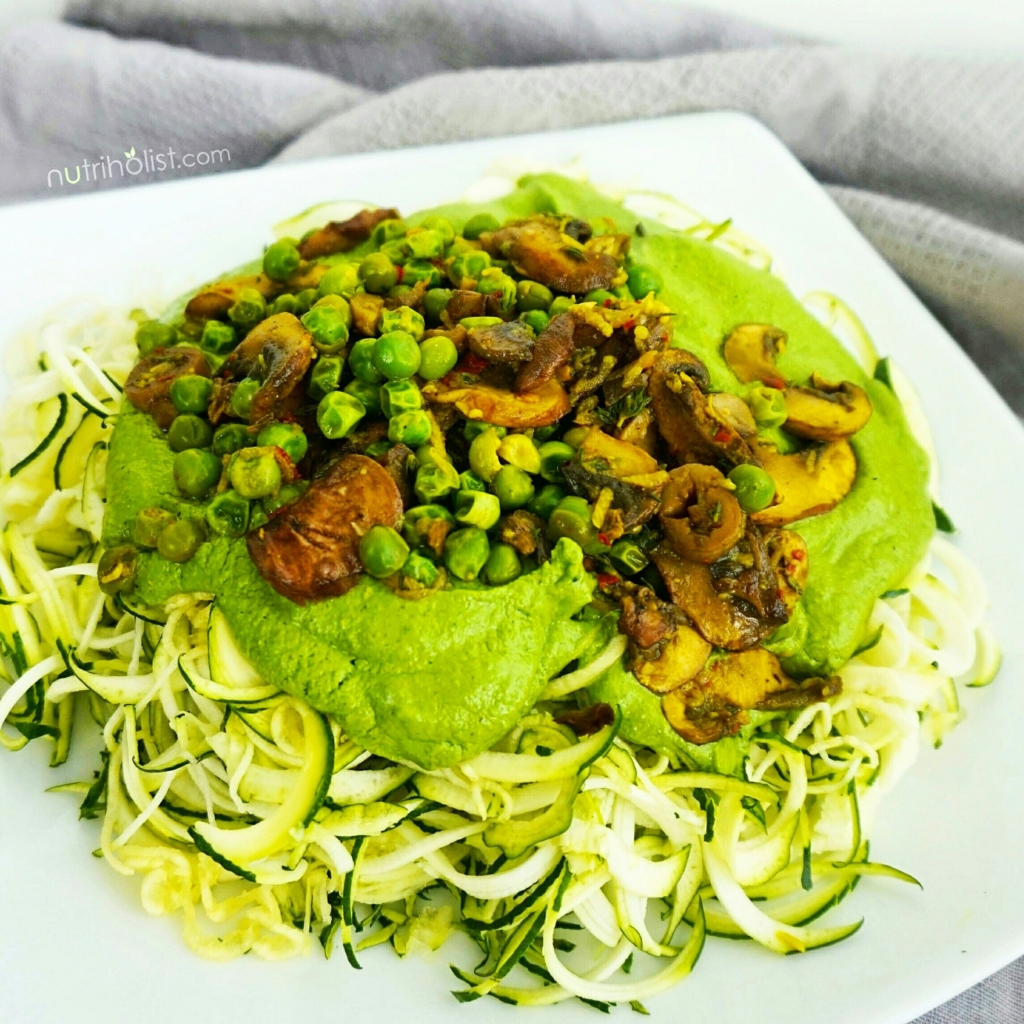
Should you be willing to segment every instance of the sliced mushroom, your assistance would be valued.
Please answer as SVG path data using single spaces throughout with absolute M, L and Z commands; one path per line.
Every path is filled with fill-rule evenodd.
M 480 243 L 492 255 L 509 260 L 518 273 L 563 293 L 581 295 L 595 289 L 605 289 L 611 285 L 619 270 L 619 262 L 606 252 L 589 249 L 562 231 L 562 225 L 556 218 L 541 216 L 519 221 L 480 236 Z
M 468 330 L 468 346 L 473 353 L 491 362 L 508 365 L 517 365 L 529 361 L 535 345 L 535 337 L 532 331 L 526 324 L 517 320 Z
M 404 508 L 410 508 L 414 503 L 414 495 L 409 479 L 408 467 L 410 458 L 415 454 L 409 447 L 401 443 L 393 444 L 384 454 L 377 457 L 376 461 L 385 469 L 394 481 L 400 494 Z
M 747 441 L 757 434 L 757 425 L 749 406 L 742 398 L 729 392 L 720 392 L 709 395 L 708 402 L 708 411 L 718 422 L 734 431 Z
M 650 554 L 663 579 L 674 604 L 682 609 L 699 633 L 712 645 L 729 650 L 741 650 L 749 647 L 771 634 L 785 619 L 759 617 L 758 609 L 746 599 L 717 589 L 712 567 L 682 558 L 663 541 Z
M 723 347 L 723 355 L 730 368 L 739 380 L 744 383 L 759 381 L 770 387 L 785 388 L 785 380 L 775 367 L 775 359 L 785 348 L 787 337 L 786 333 L 772 325 L 751 323 L 738 325 L 727 338 Z
M 546 539 L 544 521 L 534 514 L 524 509 L 519 509 L 500 519 L 498 530 L 501 542 L 511 545 L 516 551 L 525 556 L 536 555 L 541 562 L 546 561 L 548 557 L 548 543 Z
M 809 568 L 809 558 L 807 546 L 802 537 L 793 530 L 781 529 L 767 531 L 764 536 L 766 548 L 778 582 L 778 594 L 790 615 L 804 592 Z
M 621 526 L 623 531 L 632 531 L 653 517 L 659 506 L 659 499 L 651 490 L 626 482 L 608 474 L 594 470 L 585 464 L 573 461 L 565 464 L 561 470 L 568 486 L 573 493 L 595 502 L 601 497 L 601 491 L 608 490 L 612 495 L 610 509 L 620 511 L 622 518 Z
M 189 375 L 210 377 L 210 370 L 203 354 L 197 349 L 190 346 L 178 346 L 169 348 L 158 348 L 138 362 L 129 373 L 124 389 L 125 395 L 136 408 L 151 415 L 161 429 L 167 429 L 179 413 L 170 399 L 171 384 L 179 377 Z
M 443 319 L 452 326 L 458 325 L 460 320 L 464 318 L 482 316 L 485 312 L 485 296 L 481 293 L 472 290 L 462 289 L 455 289 L 452 294 L 444 311 Z
M 587 463 L 602 463 L 609 473 L 620 478 L 658 472 L 658 462 L 643 449 L 632 443 L 612 437 L 594 425 L 583 439 L 580 449 L 581 460 Z
M 520 369 L 516 381 L 516 389 L 520 392 L 529 392 L 534 391 L 552 379 L 558 369 L 566 363 L 574 350 L 575 342 L 576 321 L 568 312 L 554 316 L 537 338 L 533 350 L 529 363 Z
M 261 321 L 225 361 L 218 375 L 219 392 L 226 392 L 223 384 L 251 377 L 261 380 L 262 384 L 253 397 L 249 421 L 255 426 L 293 414 L 303 399 L 302 380 L 312 361 L 312 335 L 292 313 L 280 313 Z M 215 394 L 209 413 L 212 422 L 216 422 L 223 413 L 225 405 L 221 395 Z
M 842 684 L 838 677 L 795 682 L 784 673 L 776 657 L 765 649 L 759 647 L 713 660 L 688 684 L 673 690 L 662 698 L 662 710 L 673 729 L 687 741 L 697 744 L 709 743 L 735 733 L 750 721 L 747 711 L 754 709 L 777 710 L 798 708 L 834 697 L 841 692 Z
M 524 428 L 545 426 L 555 422 L 567 413 L 571 407 L 567 393 L 558 381 L 550 380 L 535 390 L 517 393 L 480 382 L 472 378 L 464 383 L 460 379 L 469 376 L 455 373 L 426 385 L 423 389 L 423 396 L 430 402 L 455 406 L 464 417 L 508 428 Z
M 681 626 L 672 635 L 657 660 L 646 660 L 634 663 L 633 671 L 640 683 L 656 694 L 666 694 L 686 684 L 701 672 L 712 650 L 711 646 L 694 630 L 688 626 Z
M 225 280 L 203 288 L 186 305 L 185 312 L 186 316 L 195 319 L 212 319 L 225 317 L 243 289 L 255 289 L 267 300 L 280 290 L 279 286 L 263 273 Z
M 717 561 L 733 548 L 744 535 L 746 518 L 736 498 L 728 488 L 725 477 L 715 467 L 696 464 L 688 464 L 671 471 L 662 494 L 662 502 L 659 517 L 666 541 L 671 548 L 684 558 L 706 564 Z
M 299 252 L 303 259 L 309 260 L 318 257 L 351 250 L 355 246 L 368 239 L 374 227 L 383 220 L 400 218 L 396 209 L 364 209 L 346 221 L 338 222 L 333 221 L 314 231 L 299 244 Z
M 748 520 L 744 536 L 731 551 L 710 566 L 711 575 L 716 592 L 743 607 L 768 629 L 783 625 L 788 619 L 788 611 L 780 595 L 779 583 L 761 531 L 757 526 Z
M 788 432 L 803 438 L 820 441 L 835 441 L 851 436 L 866 424 L 872 415 L 872 404 L 866 392 L 860 387 L 848 381 L 837 383 L 831 382 L 815 373 L 811 379 L 811 385 L 787 388 L 783 391 L 787 417 L 784 427 Z
M 250 556 L 263 578 L 282 595 L 299 604 L 344 594 L 356 584 L 362 571 L 358 550 L 360 538 L 376 523 L 395 527 L 402 514 L 402 500 L 395 482 L 385 469 L 373 460 L 362 455 L 348 454 L 332 464 L 325 474 L 313 482 L 303 496 L 285 508 L 269 523 L 247 534 L 247 545 Z
M 636 415 L 626 421 L 616 433 L 616 438 L 639 448 L 653 457 L 657 451 L 658 433 L 652 408 L 646 407 Z
M 357 332 L 366 336 L 376 335 L 381 315 L 384 308 L 384 298 L 368 292 L 355 292 L 349 301 L 354 326 Z
M 672 455 L 681 463 L 696 462 L 715 465 L 726 471 L 741 463 L 758 464 L 758 457 L 736 429 L 716 419 L 708 409 L 708 400 L 690 370 L 695 369 L 694 360 L 703 368 L 694 354 L 671 348 L 658 354 L 652 367 L 649 385 L 653 409 L 658 428 Z
M 762 466 L 772 477 L 776 485 L 776 504 L 752 515 L 754 521 L 764 526 L 781 526 L 830 510 L 849 493 L 856 479 L 857 465 L 855 454 L 848 441 L 840 440 L 821 445 L 813 445 L 800 452 L 784 455 L 768 445 L 760 445 L 758 451 Z

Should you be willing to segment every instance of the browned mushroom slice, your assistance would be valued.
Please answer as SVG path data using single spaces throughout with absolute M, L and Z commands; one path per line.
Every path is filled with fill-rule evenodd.
M 529 361 L 535 345 L 535 335 L 527 325 L 518 320 L 469 330 L 468 335 L 468 346 L 473 353 L 491 362 L 508 365 L 516 365 Z
M 776 356 L 785 350 L 787 336 L 785 332 L 771 325 L 751 323 L 738 325 L 727 338 L 723 347 L 723 355 L 730 368 L 739 380 L 744 383 L 759 381 L 773 388 L 785 388 L 785 381 L 775 366 Z
M 771 634 L 781 623 L 775 616 L 770 620 L 759 618 L 757 609 L 745 598 L 738 600 L 730 592 L 720 593 L 715 584 L 712 567 L 683 559 L 663 541 L 649 555 L 661 574 L 674 604 L 682 609 L 700 634 L 712 645 L 729 650 L 741 650 L 749 647 Z
M 237 381 L 250 376 L 260 379 L 262 383 L 252 400 L 250 423 L 257 425 L 292 414 L 302 398 L 301 383 L 313 357 L 312 335 L 292 313 L 280 313 L 261 321 L 225 361 L 218 375 L 219 381 Z M 210 419 L 216 423 L 215 408 L 211 406 Z
M 632 443 L 610 436 L 595 425 L 584 438 L 580 447 L 580 457 L 586 463 L 603 463 L 609 473 L 620 478 L 658 472 L 658 462 L 643 449 Z
M 192 346 L 179 346 L 168 348 L 158 348 L 138 362 L 129 373 L 124 389 L 125 395 L 136 408 L 151 415 L 161 429 L 166 430 L 178 414 L 170 398 L 170 386 L 176 378 L 187 375 L 210 376 L 210 370 L 203 354 Z
M 410 458 L 415 454 L 409 447 L 401 443 L 397 443 L 391 447 L 376 460 L 388 473 L 394 481 L 400 494 L 404 508 L 410 508 L 414 503 L 414 497 L 407 470 Z
M 585 497 L 592 502 L 597 502 L 604 490 L 610 491 L 612 496 L 610 509 L 621 513 L 621 527 L 623 531 L 632 531 L 653 517 L 659 506 L 659 501 L 654 491 L 626 482 L 606 473 L 600 472 L 583 463 L 573 461 L 563 465 L 562 472 L 568 486 L 573 493 Z M 609 532 L 602 526 L 603 533 Z
M 785 455 L 768 446 L 759 446 L 758 451 L 763 468 L 771 475 L 776 485 L 776 504 L 752 515 L 754 521 L 764 526 L 780 526 L 831 510 L 849 493 L 856 479 L 857 465 L 855 454 L 847 441 L 841 440 L 821 445 L 813 445 L 801 452 Z
M 510 261 L 518 273 L 562 293 L 582 295 L 592 290 L 610 287 L 619 270 L 619 262 L 606 252 L 592 250 L 562 232 L 559 222 L 551 217 L 538 217 L 507 225 L 495 231 L 481 235 L 480 242 L 487 251 Z
M 384 308 L 384 298 L 367 292 L 355 292 L 349 301 L 354 328 L 361 334 L 367 336 L 376 335 L 381 315 Z
M 566 363 L 574 350 L 575 342 L 576 321 L 568 312 L 554 316 L 537 338 L 535 343 L 530 362 L 520 369 L 516 381 L 516 389 L 520 392 L 529 392 L 535 390 L 552 379 L 558 369 Z
M 452 374 L 445 378 L 432 382 L 423 388 L 423 395 L 429 402 L 454 405 L 464 417 L 508 428 L 523 428 L 547 426 L 564 416 L 571 408 L 568 396 L 561 384 L 552 379 L 532 392 L 517 393 L 480 382 L 458 383 L 459 374 Z
M 808 680 L 798 683 L 786 676 L 775 655 L 759 647 L 715 659 L 689 684 L 673 690 L 662 697 L 662 710 L 673 729 L 687 741 L 698 744 L 713 742 L 736 732 L 750 720 L 747 711 L 754 709 L 777 710 L 798 708 L 836 696 L 842 691 L 839 678 Z
M 499 524 L 499 539 L 504 543 L 511 545 L 516 551 L 525 556 L 537 555 L 539 561 L 546 561 L 548 556 L 548 546 L 545 535 L 545 522 L 539 517 L 524 509 L 519 509 L 502 518 Z
M 657 452 L 658 434 L 653 412 L 650 408 L 646 407 L 623 424 L 616 433 L 616 438 L 637 447 L 652 456 Z
M 373 460 L 361 455 L 349 454 L 336 461 L 321 478 L 315 479 L 303 496 L 285 508 L 268 523 L 247 534 L 247 545 L 250 556 L 263 578 L 282 595 L 299 604 L 344 594 L 356 584 L 362 569 L 358 551 L 360 538 L 376 523 L 395 527 L 402 514 L 402 501 L 396 484 L 386 470 Z
M 375 226 L 383 220 L 399 218 L 399 212 L 394 209 L 365 209 L 345 221 L 339 222 L 333 221 L 314 231 L 299 244 L 299 251 L 302 258 L 307 260 L 336 253 L 348 251 L 367 239 Z
M 809 567 L 809 558 L 807 546 L 802 537 L 793 530 L 781 529 L 767 531 L 764 536 L 766 548 L 778 582 L 779 596 L 790 615 L 802 595 L 806 585 Z
M 727 488 L 725 477 L 715 467 L 696 464 L 688 464 L 671 471 L 662 493 L 662 502 L 659 517 L 666 541 L 679 555 L 692 561 L 709 564 L 721 558 L 739 542 L 745 532 L 746 518 L 733 493 Z
M 736 429 L 716 419 L 708 409 L 708 400 L 691 373 L 696 357 L 682 350 L 670 349 L 658 354 L 652 367 L 649 386 L 654 414 L 660 433 L 673 456 L 681 463 L 697 462 L 714 465 L 727 470 L 740 463 L 758 464 L 758 457 Z
M 482 316 L 485 312 L 485 296 L 475 291 L 464 289 L 455 289 L 444 311 L 444 319 L 453 326 L 457 325 L 462 318 Z
M 701 672 L 711 652 L 711 646 L 694 630 L 688 626 L 681 626 L 673 634 L 657 659 L 638 661 L 633 664 L 633 672 L 643 686 L 655 693 L 664 694 L 683 686 Z
M 225 317 L 243 289 L 250 288 L 257 290 L 265 299 L 269 299 L 280 290 L 280 286 L 262 273 L 217 282 L 200 290 L 187 304 L 185 310 L 186 316 L 196 319 L 209 319 Z
M 810 386 L 790 387 L 783 391 L 787 417 L 784 427 L 788 432 L 803 438 L 820 441 L 835 441 L 851 436 L 866 424 L 872 415 L 872 405 L 867 393 L 860 387 L 848 381 L 833 383 L 815 373 L 812 377 Z
M 749 406 L 742 398 L 729 392 L 711 393 L 708 398 L 708 410 L 712 417 L 720 423 L 734 431 L 744 439 L 748 441 L 757 434 L 757 425 Z

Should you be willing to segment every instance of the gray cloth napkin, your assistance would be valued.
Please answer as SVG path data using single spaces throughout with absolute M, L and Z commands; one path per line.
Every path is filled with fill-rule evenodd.
M 772 128 L 830 191 L 834 199 L 946 324 L 1018 413 L 1024 413 L 1024 65 L 885 56 L 824 47 L 703 11 L 641 0 L 252 0 L 72 0 L 66 24 L 39 23 L 11 31 L 0 44 L 0 202 L 42 197 L 70 188 L 48 183 L 48 172 L 133 147 L 196 153 L 230 149 L 232 168 L 332 154 L 534 131 L 701 110 L 744 109 Z M 1019 962 L 924 1017 L 918 1024 L 1018 1024 L 1024 1020 L 1024 962 Z M 117 186 L 103 178 L 75 189 Z M 144 170 L 135 180 L 167 176 Z

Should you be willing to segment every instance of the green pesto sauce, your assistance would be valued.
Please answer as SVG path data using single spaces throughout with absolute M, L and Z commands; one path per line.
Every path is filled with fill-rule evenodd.
M 241 541 L 217 539 L 203 546 L 192 561 L 177 567 L 154 555 L 143 556 L 138 597 L 153 605 L 180 591 L 214 591 L 245 654 L 268 680 L 337 716 L 347 732 L 374 752 L 432 768 L 453 763 L 491 745 L 534 703 L 548 678 L 575 658 L 586 664 L 604 647 L 594 625 L 571 618 L 589 601 L 591 586 L 574 545 L 562 541 L 549 565 L 505 587 L 460 586 L 416 602 L 398 598 L 383 585 L 367 577 L 349 595 L 301 608 L 278 595 L 258 576 Z M 740 322 L 766 322 L 786 330 L 790 343 L 777 365 L 787 379 L 806 381 L 812 371 L 861 384 L 872 398 L 874 416 L 852 440 L 860 468 L 854 488 L 835 510 L 795 525 L 809 547 L 808 585 L 796 615 L 769 644 L 797 677 L 834 672 L 853 654 L 877 595 L 898 585 L 924 553 L 935 527 L 926 485 L 928 462 L 907 428 L 899 402 L 885 385 L 867 378 L 852 356 L 799 303 L 777 277 L 750 267 L 707 244 L 644 219 L 645 235 L 633 237 L 633 257 L 657 266 L 666 281 L 661 297 L 676 314 L 674 344 L 693 350 L 706 362 L 714 388 L 743 394 L 750 388 L 737 382 L 721 356 L 722 339 Z M 109 542 L 128 538 L 138 509 L 157 504 L 184 515 L 201 515 L 201 505 L 180 499 L 171 472 L 173 456 L 150 419 L 126 405 L 111 440 L 105 534 Z M 748 733 L 698 748 L 678 738 L 661 715 L 660 701 L 618 665 L 590 686 L 591 697 L 621 706 L 626 737 L 702 767 L 733 773 L 742 765 Z M 608 216 L 620 230 L 630 230 L 640 219 L 587 186 L 551 174 L 526 177 L 517 191 L 495 203 L 446 206 L 408 218 L 414 224 L 429 212 L 447 216 L 458 231 L 472 213 L 491 211 L 499 220 L 536 212 L 569 212 L 594 222 Z

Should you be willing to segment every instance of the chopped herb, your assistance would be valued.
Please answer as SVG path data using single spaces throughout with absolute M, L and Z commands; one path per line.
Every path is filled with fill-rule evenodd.
M 937 504 L 933 501 L 932 505 L 936 526 L 939 531 L 947 533 L 952 533 L 956 532 L 956 528 L 948 514 Z
M 895 390 L 892 383 L 889 357 L 885 357 L 877 361 L 873 375 L 874 379 L 884 384 L 891 390 Z
M 803 854 L 803 865 L 801 877 L 801 885 L 804 890 L 809 891 L 813 886 L 813 882 L 811 872 L 811 852 L 810 843 L 804 847 Z
M 650 1013 L 646 1008 L 639 1000 L 631 1000 L 629 1004 L 633 1011 L 649 1017 Z
M 875 647 L 880 642 L 883 632 L 883 627 L 879 626 L 872 636 L 854 651 L 854 656 L 861 654 Z
M 898 588 L 896 589 L 888 590 L 881 595 L 882 599 L 888 599 L 902 596 L 909 593 L 909 588 Z

